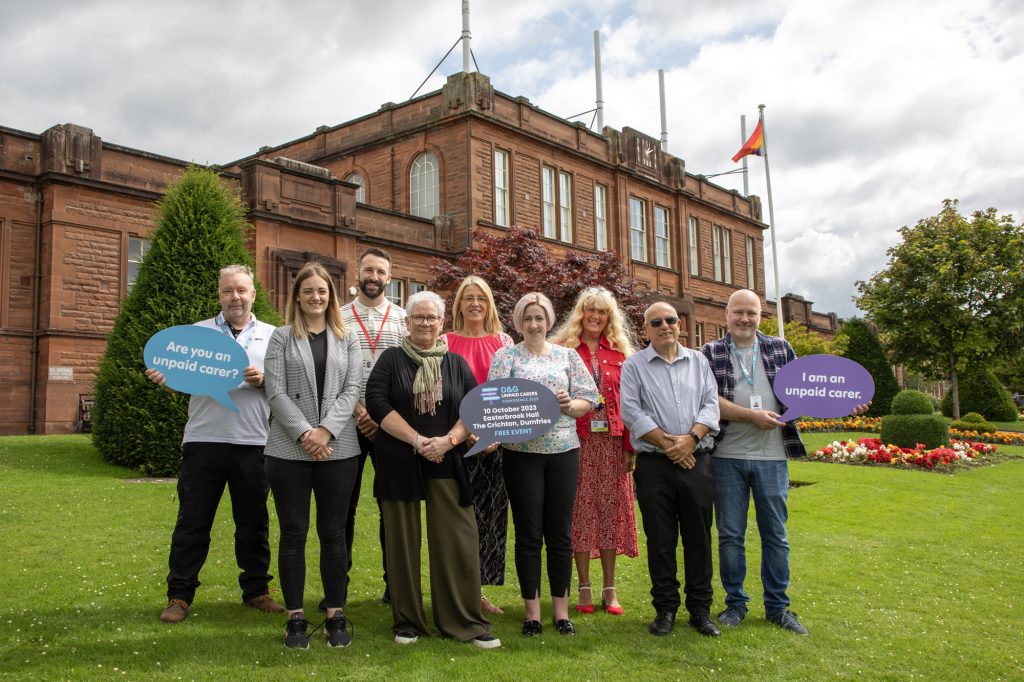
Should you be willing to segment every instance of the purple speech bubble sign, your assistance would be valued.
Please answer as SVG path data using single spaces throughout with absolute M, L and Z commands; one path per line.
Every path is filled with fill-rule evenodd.
M 836 355 L 818 354 L 799 358 L 779 369 L 772 387 L 779 402 L 787 406 L 786 412 L 780 417 L 779 421 L 790 421 L 800 416 L 827 418 L 849 415 L 856 406 L 870 402 L 874 392 L 874 382 L 870 373 L 857 362 Z

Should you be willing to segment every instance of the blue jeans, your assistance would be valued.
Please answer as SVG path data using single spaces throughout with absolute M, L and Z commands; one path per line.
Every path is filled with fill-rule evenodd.
M 715 497 L 716 521 L 719 540 L 719 564 L 721 581 L 726 592 L 726 605 L 746 611 L 749 600 L 743 586 L 746 573 L 745 540 L 750 495 L 753 495 L 757 524 L 762 546 L 761 575 L 766 614 L 786 609 L 791 604 L 786 592 L 789 581 L 789 546 L 786 531 L 788 486 L 789 482 L 787 462 L 720 458 L 715 457 Z

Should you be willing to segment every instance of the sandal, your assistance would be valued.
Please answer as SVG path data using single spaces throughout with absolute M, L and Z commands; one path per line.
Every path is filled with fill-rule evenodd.
M 612 602 L 607 602 L 604 598 L 604 593 L 609 590 L 615 591 L 615 586 L 605 587 L 602 590 L 601 604 L 607 614 L 618 616 L 623 615 L 624 611 L 623 609 L 616 599 Z
M 578 603 L 575 607 L 575 611 L 582 614 L 593 614 L 595 610 L 593 603 L 582 605 Z M 580 584 L 578 590 L 581 596 L 585 589 L 588 593 L 592 593 L 590 584 Z M 591 595 L 591 602 L 592 600 L 592 594 Z
M 499 607 L 495 605 L 485 596 L 481 594 L 481 608 L 484 613 L 492 615 L 503 615 L 503 610 Z

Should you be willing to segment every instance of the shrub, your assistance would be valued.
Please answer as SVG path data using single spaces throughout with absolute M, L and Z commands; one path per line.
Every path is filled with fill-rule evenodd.
M 108 340 L 95 385 L 96 400 L 93 415 L 93 442 L 106 461 L 137 469 L 148 475 L 175 475 L 180 465 L 182 431 L 187 418 L 188 396 L 158 388 L 144 377 L 143 349 L 148 338 L 165 327 L 191 323 L 216 315 L 219 310 L 217 291 L 218 269 L 234 263 L 253 265 L 245 240 L 246 219 L 238 197 L 227 190 L 213 171 L 192 167 L 168 188 L 159 205 L 157 225 L 133 288 L 123 303 Z M 273 324 L 279 320 L 257 282 L 257 298 L 253 308 L 256 317 Z
M 891 414 L 898 415 L 929 415 L 933 414 L 933 401 L 931 397 L 920 391 L 910 389 L 906 389 L 896 394 L 891 403 Z
M 1016 421 L 1019 415 L 1011 394 L 999 381 L 989 368 L 979 368 L 965 371 L 958 381 L 960 410 L 961 414 L 968 412 L 977 412 L 994 421 Z M 941 404 L 942 413 L 948 417 L 953 417 L 952 400 L 952 391 L 948 391 Z
M 980 433 L 995 433 L 997 429 L 993 424 L 982 419 L 981 421 L 961 419 L 954 421 L 950 424 L 949 428 L 962 432 L 974 431 Z M 977 413 L 971 413 L 973 416 Z
M 875 387 L 872 404 L 865 416 L 881 416 L 887 414 L 893 398 L 900 389 L 893 374 L 891 365 L 876 335 L 861 318 L 852 318 L 844 323 L 836 335 L 835 346 L 841 347 L 843 356 L 860 364 L 871 374 Z
M 919 442 L 929 449 L 939 447 L 948 447 L 950 442 L 949 428 L 941 416 L 934 414 L 891 414 L 882 418 L 882 426 L 880 438 L 883 443 L 896 445 L 901 447 L 914 448 Z
M 961 417 L 961 421 L 966 422 L 970 422 L 981 423 L 986 421 L 984 416 L 976 412 L 969 412 Z

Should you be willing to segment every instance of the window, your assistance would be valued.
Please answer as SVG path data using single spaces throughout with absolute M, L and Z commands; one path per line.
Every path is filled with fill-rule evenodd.
M 654 211 L 655 235 L 655 248 L 656 266 L 671 268 L 671 244 L 669 228 L 669 214 L 668 209 L 656 205 Z
M 393 304 L 403 308 L 404 304 L 404 280 L 392 279 L 390 283 L 387 286 L 385 294 L 387 299 Z
M 713 244 L 714 278 L 718 281 L 726 283 L 732 283 L 731 259 L 731 230 L 715 225 L 713 227 Z
M 439 166 L 436 158 L 431 152 L 424 152 L 417 157 L 413 163 L 410 172 L 410 213 L 416 216 L 431 219 L 439 214 Z
M 544 238 L 555 239 L 555 214 L 554 185 L 554 169 L 543 165 L 542 170 L 542 209 L 543 231 Z
M 126 291 L 130 293 L 137 278 L 143 260 L 151 245 L 151 240 L 138 237 L 129 237 L 128 243 L 127 266 L 127 284 Z
M 606 194 L 606 189 L 603 185 L 595 184 L 595 245 L 597 250 L 602 251 L 608 251 Z
M 695 324 L 694 347 L 700 349 L 703 345 L 704 331 L 703 327 L 703 323 L 698 322 Z
M 494 153 L 494 224 L 507 227 L 510 223 L 508 196 L 509 196 L 509 153 L 503 150 L 496 149 Z
M 646 204 L 640 199 L 630 196 L 629 204 L 630 246 L 630 253 L 632 260 L 647 262 L 646 215 Z
M 559 239 L 564 242 L 568 243 L 572 241 L 572 179 L 569 173 L 565 172 L 559 172 Z
M 357 202 L 364 203 L 366 199 L 365 184 L 365 179 L 361 174 L 353 172 L 344 178 L 348 182 L 359 185 L 359 189 L 356 190 L 355 197 Z
M 727 332 L 727 328 L 725 326 L 719 325 L 717 328 L 718 337 L 717 338 L 721 339 L 725 337 Z
M 409 289 L 410 289 L 410 296 L 419 292 L 427 290 L 427 285 L 424 283 L 415 281 L 411 281 Z
M 746 239 L 746 256 L 747 278 L 747 285 L 749 289 L 756 290 L 755 267 L 755 242 L 754 238 L 748 236 Z
M 699 251 L 699 234 L 698 221 L 696 217 L 690 216 L 688 222 L 689 258 L 689 272 L 691 276 L 700 276 Z

